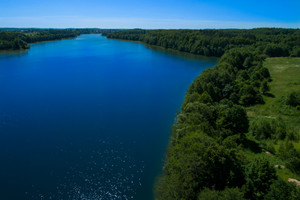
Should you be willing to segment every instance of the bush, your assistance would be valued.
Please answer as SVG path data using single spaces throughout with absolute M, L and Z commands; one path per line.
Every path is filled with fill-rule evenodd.
M 290 56 L 293 57 L 300 57 L 300 47 L 294 47 L 294 48 L 291 52 Z
M 266 141 L 262 141 L 261 144 L 262 148 L 265 149 L 265 150 L 270 152 L 274 154 L 276 153 L 274 146 L 274 142 L 271 140 L 264 140 Z
M 266 92 L 270 91 L 270 86 L 269 88 L 268 81 L 266 80 L 264 80 L 261 85 L 261 89 L 260 87 L 262 93 L 265 94 L 266 94 Z
M 266 79 L 270 79 L 271 76 L 270 75 L 269 70 L 265 67 L 261 67 L 259 71 L 261 76 Z
M 294 129 L 290 128 L 287 132 L 287 139 L 291 141 L 298 141 L 299 139 L 298 135 L 295 131 Z
M 294 172 L 300 174 L 300 155 L 295 148 L 292 142 L 288 140 L 286 140 L 280 144 L 278 151 L 278 155 L 281 159 L 285 160 L 286 164 L 287 167 Z
M 257 118 L 251 121 L 250 126 L 249 132 L 257 139 L 259 140 L 264 139 L 270 139 L 268 138 L 277 139 L 281 139 L 281 140 L 285 138 L 287 133 L 285 123 L 280 119 L 275 119 L 263 117 L 257 117 Z
M 271 126 L 271 125 L 268 120 L 264 117 L 259 117 L 252 121 L 251 120 L 250 126 L 250 130 L 249 130 L 256 139 L 261 140 L 259 139 L 264 139 L 271 138 L 272 133 Z
M 286 102 L 287 105 L 293 106 L 295 107 L 300 105 L 300 91 L 294 91 L 292 92 L 287 95 Z
M 227 188 L 224 190 L 223 191 L 211 190 L 207 188 L 203 189 L 205 190 L 202 190 L 198 197 L 198 200 L 244 200 L 243 195 L 243 193 L 239 190 L 241 189 L 235 188 Z

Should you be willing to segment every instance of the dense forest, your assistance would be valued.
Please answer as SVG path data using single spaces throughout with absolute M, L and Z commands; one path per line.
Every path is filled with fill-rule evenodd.
M 22 29 L 6 28 L 8 29 L 3 28 L 5 29 L 0 29 L 0 50 L 13 50 L 28 49 L 29 47 L 29 43 L 32 43 L 44 41 L 57 40 L 77 37 L 78 36 L 82 34 L 101 33 L 99 32 L 106 33 L 110 33 L 118 30 L 100 29 L 63 29 Z
M 268 69 L 264 66 L 264 62 L 267 57 L 300 57 L 300 29 L 273 29 L 262 28 L 264 29 L 240 30 L 128 30 L 105 34 L 108 38 L 112 38 L 139 41 L 149 44 L 202 55 L 221 57 L 217 65 L 202 72 L 189 87 L 180 112 L 173 127 L 162 176 L 158 178 L 155 188 L 156 199 L 169 200 L 237 200 L 248 199 L 253 200 L 260 199 L 296 200 L 300 199 L 300 189 L 293 183 L 288 182 L 283 176 L 279 176 L 278 169 L 285 168 L 295 178 L 300 177 L 300 151 L 293 146 L 299 143 L 299 130 L 287 125 L 286 120 L 275 116 L 248 116 L 247 110 L 256 105 L 261 105 L 265 103 L 265 97 L 273 95 L 269 92 L 272 78 Z M 295 90 L 285 96 L 279 104 L 299 115 L 300 109 L 300 90 Z M 274 165 L 267 156 L 272 155 L 275 161 L 285 165 Z M 275 145 L 280 146 L 275 150 Z
M 111 33 L 104 33 L 108 38 L 141 41 L 147 44 L 160 46 L 186 52 L 207 56 L 214 56 L 219 57 L 223 55 L 226 51 L 235 47 L 251 46 L 271 57 L 282 56 L 300 56 L 300 29 L 286 29 L 264 28 L 259 29 L 243 30 L 235 29 L 213 30 L 142 30 L 138 29 L 119 31 Z

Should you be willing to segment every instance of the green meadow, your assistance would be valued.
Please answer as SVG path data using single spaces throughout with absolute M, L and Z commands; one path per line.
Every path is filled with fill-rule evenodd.
M 277 58 L 267 58 L 264 63 L 264 66 L 268 68 L 271 75 L 271 82 L 269 83 L 270 91 L 263 96 L 265 103 L 263 104 L 259 104 L 247 108 L 247 113 L 251 122 L 252 121 L 259 117 L 271 119 L 281 119 L 285 124 L 289 134 L 293 135 L 292 139 L 287 138 L 293 145 L 296 150 L 300 153 L 300 111 L 295 107 L 290 106 L 285 104 L 288 94 L 294 91 L 300 91 L 300 57 L 293 58 L 289 57 L 279 57 Z M 282 140 L 271 139 L 265 140 L 257 140 L 253 138 L 260 146 L 264 150 L 260 153 L 256 154 L 252 152 L 248 152 L 248 157 L 256 157 L 263 156 L 264 158 L 269 160 L 272 165 L 281 165 L 285 168 L 276 167 L 277 174 L 284 180 L 286 181 L 290 178 L 300 179 L 299 175 L 286 168 L 286 162 L 278 157 L 279 147 L 286 141 Z M 267 154 L 266 152 L 270 152 L 272 154 Z

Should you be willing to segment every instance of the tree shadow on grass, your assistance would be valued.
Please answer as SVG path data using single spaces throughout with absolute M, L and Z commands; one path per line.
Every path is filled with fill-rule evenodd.
M 261 153 L 262 151 L 262 149 L 257 142 L 254 141 L 247 138 L 245 138 L 243 142 L 243 144 L 244 148 L 248 149 L 255 153 Z
M 275 95 L 271 93 L 265 93 L 264 96 L 271 97 L 271 98 L 275 98 Z

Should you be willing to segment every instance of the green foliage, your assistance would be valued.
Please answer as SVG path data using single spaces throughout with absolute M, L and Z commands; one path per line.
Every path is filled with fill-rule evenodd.
M 193 102 L 195 103 L 189 103 L 183 108 L 183 112 L 178 115 L 178 125 L 183 126 L 190 125 L 194 125 L 196 126 L 202 123 L 203 122 L 207 121 L 210 125 L 214 127 L 215 121 L 217 116 L 216 115 L 216 110 L 214 106 L 212 106 L 198 102 Z
M 201 94 L 199 98 L 199 102 L 207 104 L 209 103 L 213 103 L 213 99 L 211 97 L 206 90 L 205 92 Z
M 29 49 L 29 47 L 28 43 L 32 43 L 37 42 L 54 40 L 70 38 L 76 37 L 81 34 L 94 33 L 96 33 L 100 30 L 94 29 L 62 29 L 64 30 L 58 29 L 23 29 L 17 29 L 13 31 L 1 31 L 0 29 L 0 50 L 12 50 Z
M 28 49 L 29 47 L 27 43 L 20 39 L 19 38 L 15 38 L 12 43 L 12 47 L 14 50 L 21 49 Z
M 181 109 L 185 109 L 184 108 L 188 103 L 199 102 L 200 100 L 201 95 L 199 93 L 195 92 L 186 96 L 181 108 Z
M 300 57 L 300 47 L 299 46 L 295 46 L 291 52 L 291 57 Z
M 286 140 L 280 144 L 278 151 L 278 156 L 283 160 L 285 160 L 286 164 L 287 167 L 294 172 L 298 174 L 300 174 L 300 154 L 295 148 L 292 142 L 288 140 Z
M 293 91 L 287 95 L 286 102 L 287 105 L 293 106 L 295 107 L 300 105 L 300 91 Z
M 300 189 L 296 188 L 296 186 L 295 185 L 291 183 L 287 183 L 282 180 L 283 179 L 278 179 L 271 185 L 270 190 L 265 197 L 265 200 L 299 200 L 300 198 Z
M 227 104 L 221 104 L 225 102 L 223 102 L 218 106 L 219 114 L 218 113 L 218 118 L 216 122 L 217 126 L 221 129 L 226 129 L 230 130 L 233 134 L 244 133 L 248 132 L 249 123 L 245 109 L 243 107 L 236 105 L 229 101 L 227 101 Z
M 282 57 L 290 55 L 289 54 L 288 48 L 285 45 L 281 44 L 274 44 L 272 43 L 267 45 L 264 51 L 264 53 L 270 57 L 278 57 L 282 56 Z
M 260 88 L 262 93 L 265 94 L 266 94 L 266 92 L 270 91 L 269 84 L 268 86 L 268 81 L 266 80 L 265 79 L 262 83 Z
M 264 67 L 268 68 L 273 81 L 269 81 L 270 87 L 270 92 L 264 96 L 265 104 L 263 105 L 257 105 L 247 108 L 248 115 L 251 116 L 251 121 L 255 122 L 263 117 L 264 118 L 269 121 L 270 125 L 278 119 L 281 121 L 279 125 L 279 133 L 282 133 L 281 136 L 276 134 L 276 131 L 272 127 L 271 137 L 267 139 L 255 138 L 258 140 L 255 140 L 264 151 L 258 151 L 254 153 L 249 153 L 249 157 L 259 156 L 261 154 L 266 155 L 265 158 L 268 159 L 273 166 L 278 166 L 276 169 L 278 175 L 283 181 L 287 182 L 288 178 L 294 178 L 299 180 L 299 167 L 295 167 L 299 162 L 296 151 L 300 152 L 299 138 L 300 134 L 300 126 L 299 122 L 300 112 L 290 105 L 286 105 L 287 96 L 294 91 L 299 91 L 300 75 L 299 61 L 300 58 L 292 58 L 287 57 L 283 58 L 267 58 L 264 63 Z M 289 141 L 288 144 L 284 144 L 284 140 Z M 266 150 L 272 153 L 270 154 L 266 154 Z M 278 167 L 283 165 L 284 167 Z M 280 187 L 278 184 L 276 187 Z M 267 199 L 272 199 L 271 197 Z
M 261 96 L 258 90 L 258 89 L 251 85 L 246 85 L 246 84 L 240 89 L 239 94 L 240 98 L 239 102 L 241 105 L 248 106 L 253 105 L 259 103 L 263 103 L 262 97 Z
M 258 158 L 260 159 L 256 159 L 251 163 L 247 166 L 245 175 L 246 179 L 246 183 L 243 188 L 245 192 L 245 197 L 249 199 L 257 200 L 265 198 L 264 197 L 264 195 L 268 193 L 270 189 L 270 186 L 275 179 L 277 178 L 275 168 L 266 160 L 262 158 Z
M 207 187 L 213 187 L 219 190 L 223 189 L 227 186 L 241 186 L 243 183 L 243 169 L 236 149 L 226 148 L 218 143 L 213 139 L 202 133 L 192 133 L 183 137 L 174 147 L 169 149 L 167 162 L 164 168 L 164 175 L 157 184 L 157 199 L 195 199 L 202 188 Z
M 282 119 L 278 119 L 262 117 L 257 117 L 251 121 L 250 126 L 249 132 L 257 139 L 259 140 L 272 138 L 273 139 L 283 139 L 285 138 L 287 133 L 287 129 Z
M 243 195 L 243 193 L 239 190 L 241 189 L 235 188 L 227 188 L 224 190 L 223 191 L 211 190 L 207 188 L 203 189 L 205 190 L 202 190 L 198 197 L 198 200 L 244 200 Z
M 258 60 L 257 54 L 256 56 L 252 51 L 254 50 L 250 48 L 232 48 L 224 54 L 221 58 L 220 62 L 228 63 L 228 64 L 236 67 L 239 69 L 247 69 L 254 65 L 255 62 L 259 61 L 260 57 Z
M 276 152 L 275 148 L 274 147 L 274 140 L 268 139 L 270 140 L 262 140 L 260 143 L 261 147 L 266 151 L 271 152 L 269 153 L 275 154 Z
M 213 101 L 210 95 L 205 91 L 205 92 L 201 94 L 194 92 L 196 93 L 188 94 L 186 97 L 182 106 L 182 108 L 183 110 L 185 106 L 189 103 L 197 102 L 202 103 L 208 104 L 208 103 L 212 104 L 213 102 Z
M 265 79 L 269 79 L 270 78 L 270 74 L 268 69 L 265 67 L 260 67 L 259 74 Z
M 181 51 L 207 56 L 215 56 L 220 57 L 228 50 L 236 47 L 247 46 L 251 46 L 255 50 L 262 52 L 270 56 L 288 56 L 290 51 L 293 52 L 292 55 L 296 55 L 292 50 L 299 45 L 300 31 L 297 29 L 286 29 L 264 28 L 259 29 L 243 30 L 232 29 L 218 30 L 143 30 L 139 29 L 129 30 L 124 30 L 111 33 L 104 33 L 108 38 L 141 41 L 147 44 L 154 45 Z M 231 61 L 239 63 L 236 67 L 241 67 L 248 68 L 254 64 L 250 57 L 244 60 L 240 57 L 236 57 Z
M 291 141 L 299 141 L 299 136 L 298 136 L 296 131 L 295 130 L 290 128 L 287 132 L 287 139 Z
M 226 52 L 222 57 L 218 65 L 211 69 L 208 69 L 202 72 L 202 75 L 197 78 L 190 86 L 187 95 L 195 93 L 204 94 L 209 96 L 213 102 L 217 102 L 223 99 L 229 99 L 233 102 L 245 106 L 250 106 L 259 103 L 264 103 L 260 92 L 260 88 L 262 84 L 262 82 L 267 81 L 270 77 L 270 75 L 267 68 L 262 67 L 260 63 L 262 58 L 258 56 L 254 53 L 244 48 L 239 48 L 237 49 L 232 49 L 232 51 Z M 248 64 L 248 69 L 243 66 L 246 59 L 251 60 L 251 65 Z M 212 103 L 210 99 L 201 102 L 205 103 Z M 232 61 L 239 58 L 239 61 L 234 62 Z M 252 66 L 253 63 L 258 64 Z

